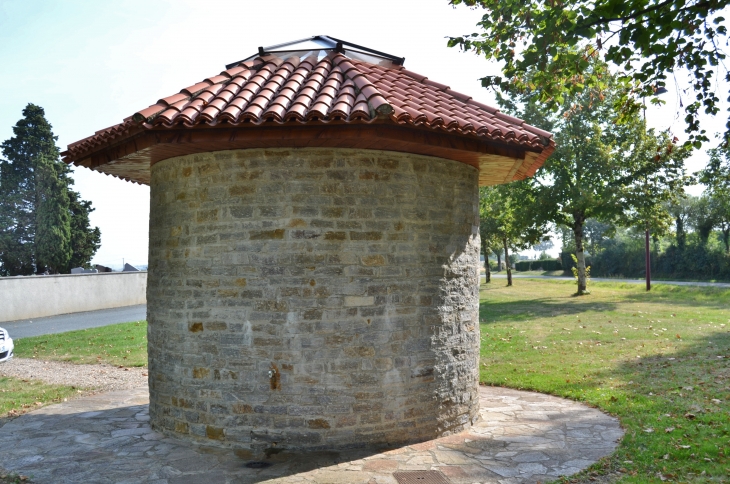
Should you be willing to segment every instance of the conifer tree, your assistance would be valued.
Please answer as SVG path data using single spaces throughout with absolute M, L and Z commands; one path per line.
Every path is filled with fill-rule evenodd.
M 89 201 L 82 200 L 79 193 L 73 190 L 69 190 L 69 195 L 71 222 L 71 246 L 72 252 L 71 257 L 66 269 L 62 272 L 70 272 L 71 268 L 80 267 L 88 267 L 90 261 L 100 246 L 101 233 L 98 227 L 90 228 L 90 222 L 89 215 L 94 209 Z
M 59 158 L 59 152 L 51 126 L 45 118 L 43 108 L 29 103 L 23 111 L 23 117 L 13 128 L 14 136 L 0 145 L 4 159 L 0 159 L 0 275 L 27 275 L 46 272 L 55 273 L 68 271 L 75 252 L 74 241 L 79 241 L 78 246 L 87 247 L 80 252 L 87 258 L 80 265 L 87 264 L 98 246 L 100 235 L 97 229 L 89 229 L 88 213 L 92 210 L 88 201 L 79 203 L 79 195 L 68 188 L 73 182 L 70 176 L 70 170 Z M 80 218 L 74 221 L 75 212 L 79 212 Z

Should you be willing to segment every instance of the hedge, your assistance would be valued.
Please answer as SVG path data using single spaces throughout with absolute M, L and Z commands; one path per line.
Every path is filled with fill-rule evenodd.
M 545 259 L 541 260 L 524 260 L 516 262 L 515 267 L 516 271 L 536 271 L 540 270 L 545 271 L 552 271 L 563 270 L 563 265 L 560 259 Z

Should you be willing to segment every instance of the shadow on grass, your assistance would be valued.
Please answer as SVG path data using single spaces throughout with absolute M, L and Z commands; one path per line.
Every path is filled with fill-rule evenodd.
M 697 287 L 662 285 L 654 285 L 650 292 L 642 291 L 630 292 L 622 296 L 625 301 L 632 302 L 641 302 L 661 304 L 663 302 L 685 306 L 713 308 L 714 309 L 726 309 L 730 304 L 730 289 L 703 286 Z
M 727 439 L 730 434 L 730 416 L 727 412 L 727 402 L 730 397 L 730 332 L 716 332 L 696 340 L 694 344 L 679 351 L 626 360 L 614 367 L 591 372 L 587 379 L 574 379 L 559 375 L 535 385 L 522 384 L 520 388 L 547 392 L 585 402 L 620 418 L 626 434 L 615 454 L 601 464 L 603 471 L 609 473 L 627 473 L 666 480 L 713 482 L 727 477 L 730 454 L 727 449 Z M 587 473 L 576 482 L 587 482 L 590 478 Z
M 615 310 L 618 305 L 608 302 L 592 302 L 584 297 L 578 298 L 568 295 L 561 298 L 550 297 L 517 302 L 511 301 L 490 302 L 482 300 L 479 311 L 481 324 L 490 324 L 508 321 L 517 323 L 530 320 L 539 317 L 552 317 L 564 315 L 576 315 L 590 311 L 598 312 Z

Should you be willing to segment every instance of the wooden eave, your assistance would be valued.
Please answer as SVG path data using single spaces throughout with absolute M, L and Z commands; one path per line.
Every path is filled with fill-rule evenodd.
M 147 186 L 150 182 L 150 166 L 168 158 L 197 153 L 239 149 L 270 148 L 294 148 L 317 147 L 367 149 L 412 153 L 448 159 L 467 164 L 479 169 L 479 186 L 495 185 L 523 179 L 534 174 L 555 148 L 552 139 L 542 150 L 532 147 L 490 140 L 482 136 L 447 133 L 431 129 L 381 123 L 356 124 L 331 122 L 325 125 L 270 125 L 232 126 L 156 127 L 140 127 L 124 137 L 101 145 L 88 152 L 75 154 L 72 159 L 66 151 L 65 161 Z

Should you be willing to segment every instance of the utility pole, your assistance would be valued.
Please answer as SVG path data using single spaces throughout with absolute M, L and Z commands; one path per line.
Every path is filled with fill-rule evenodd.
M 645 256 L 646 278 L 646 290 L 649 291 L 651 290 L 651 275 L 650 244 L 650 234 L 649 223 L 647 222 L 645 233 Z
M 646 221 L 645 240 L 645 263 L 646 285 L 646 291 L 651 291 L 651 274 L 650 239 L 650 225 L 649 220 Z M 653 96 L 657 96 L 666 93 L 667 89 L 663 87 L 655 89 Z M 644 128 L 646 131 L 646 107 L 645 96 L 643 100 L 644 107 L 643 108 Z

